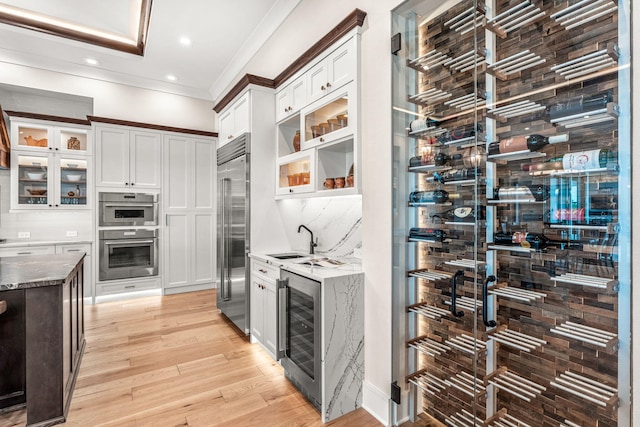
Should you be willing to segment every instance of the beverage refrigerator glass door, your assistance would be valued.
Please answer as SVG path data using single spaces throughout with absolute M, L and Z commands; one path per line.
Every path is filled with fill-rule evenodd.
M 157 202 L 157 195 L 153 194 L 133 193 L 113 193 L 101 192 L 99 195 L 99 226 L 151 226 L 158 225 Z
M 322 404 L 321 395 L 321 316 L 320 283 L 283 269 L 278 284 L 277 310 L 279 327 L 277 354 L 285 371 L 285 375 L 319 410 Z

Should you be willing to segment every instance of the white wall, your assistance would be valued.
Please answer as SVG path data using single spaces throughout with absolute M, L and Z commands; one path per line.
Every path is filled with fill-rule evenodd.
M 391 214 L 391 69 L 390 46 L 391 20 L 390 11 L 402 2 L 398 0 L 337 0 L 321 2 L 314 0 L 303 0 L 237 77 L 249 73 L 271 78 L 276 76 L 356 8 L 368 13 L 362 30 L 361 77 L 361 124 L 363 193 L 362 202 L 362 222 L 363 260 L 365 272 L 365 387 L 363 395 L 363 406 L 386 425 L 390 421 L 389 404 L 390 384 L 392 380 L 391 364 L 391 328 L 392 320 L 391 297 L 392 257 Z
M 94 98 L 94 115 L 111 118 L 184 128 L 211 131 L 215 130 L 215 114 L 213 110 L 213 102 L 161 92 L 144 89 L 66 74 L 0 62 L 0 83 L 65 93 Z

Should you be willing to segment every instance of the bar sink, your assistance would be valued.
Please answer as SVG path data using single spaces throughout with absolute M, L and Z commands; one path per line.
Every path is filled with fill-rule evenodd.
M 291 253 L 282 253 L 280 254 L 267 254 L 267 256 L 277 259 L 282 260 L 292 259 L 303 258 L 310 256 L 305 254 Z

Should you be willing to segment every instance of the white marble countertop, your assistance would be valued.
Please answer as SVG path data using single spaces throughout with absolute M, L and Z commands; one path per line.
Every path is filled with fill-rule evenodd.
M 362 263 L 361 259 L 353 257 L 334 257 L 329 254 L 319 253 L 312 255 L 294 251 L 269 251 L 269 254 L 290 253 L 299 253 L 306 256 L 301 258 L 285 259 L 280 259 L 274 258 L 265 253 L 257 252 L 250 252 L 249 257 L 277 267 L 281 267 L 287 270 L 318 281 L 322 281 L 323 279 L 349 276 L 359 274 L 363 274 Z M 307 264 L 300 264 L 311 259 L 321 259 L 324 258 L 329 258 L 345 263 L 337 267 L 312 266 Z
M 8 239 L 4 242 L 0 242 L 0 248 L 24 247 L 39 246 L 44 246 L 60 244 L 89 244 L 94 243 L 90 240 L 56 240 L 40 241 L 32 240 L 12 239 Z

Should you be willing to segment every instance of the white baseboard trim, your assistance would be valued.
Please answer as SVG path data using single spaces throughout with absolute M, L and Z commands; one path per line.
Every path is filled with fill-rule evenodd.
M 398 409 L 398 413 L 397 416 L 398 420 L 397 425 L 401 425 L 406 422 L 410 421 L 409 406 L 409 399 L 410 393 L 408 389 L 402 391 L 401 396 L 401 404 Z
M 363 400 L 362 407 L 385 426 L 390 426 L 389 402 L 390 396 L 372 384 L 365 380 L 363 383 Z

